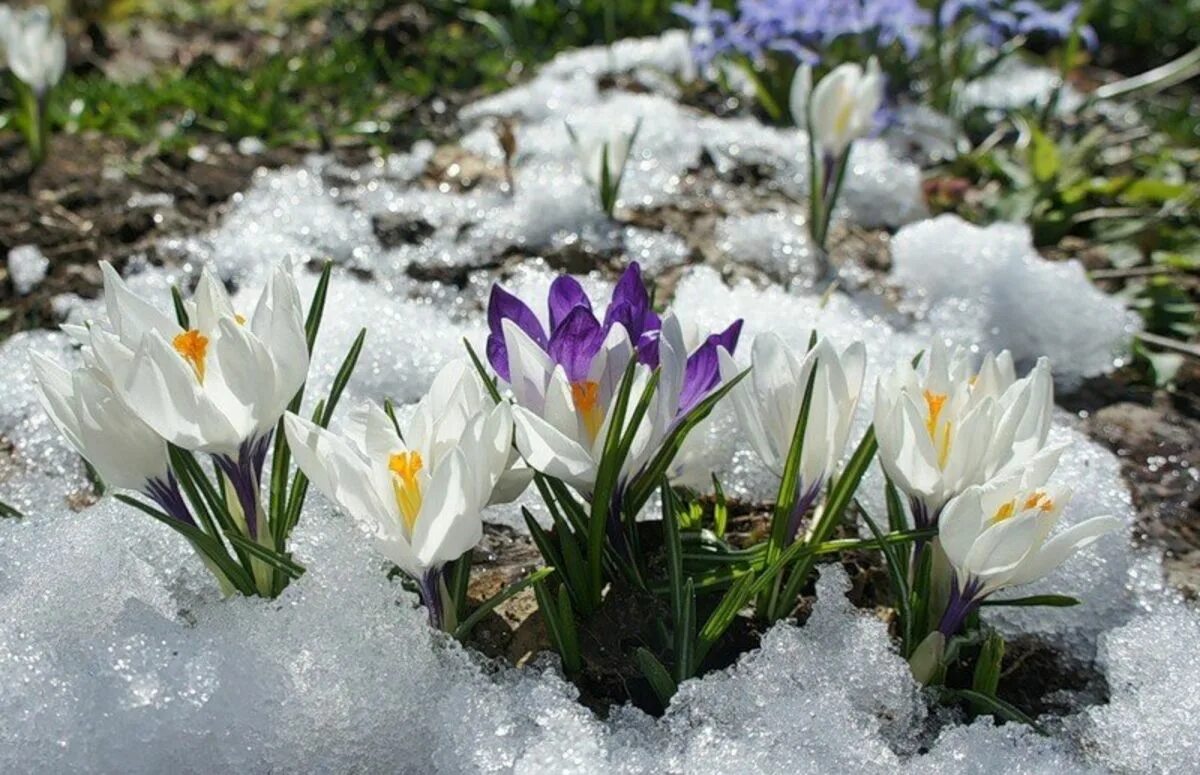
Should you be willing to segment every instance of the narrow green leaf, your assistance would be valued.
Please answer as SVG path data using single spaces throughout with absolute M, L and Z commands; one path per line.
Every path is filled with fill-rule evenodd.
M 561 641 L 563 648 L 562 654 L 564 665 L 564 670 L 569 674 L 577 674 L 582 669 L 582 660 L 579 644 L 575 617 L 570 600 L 570 596 L 565 588 L 560 588 L 558 596 L 557 616 Z
M 813 527 L 808 543 L 824 543 L 841 522 L 857 488 L 878 448 L 873 428 L 869 428 L 841 474 L 829 489 L 825 503 Z M 783 594 L 779 597 L 776 608 L 770 612 L 772 620 L 780 618 L 789 610 L 811 570 L 816 556 L 810 555 L 800 560 L 785 584 Z
M 692 658 L 697 667 L 702 663 L 711 647 L 721 638 L 736 618 L 738 612 L 744 608 L 759 590 L 760 586 L 757 582 L 755 574 L 751 572 L 740 577 L 726 593 L 703 626 L 696 639 L 696 644 Z M 764 583 L 761 587 L 766 588 Z
M 563 567 L 563 560 L 552 540 L 526 507 L 522 506 L 521 510 L 526 526 L 546 565 L 556 567 Z
M 464 345 L 473 364 L 483 383 L 491 396 L 496 403 L 500 403 L 502 399 L 494 378 L 489 375 L 486 369 L 467 338 L 463 337 L 463 341 Z
M 0 500 L 0 518 L 15 518 L 17 519 L 25 517 L 19 510 Z
M 662 507 L 662 519 L 664 530 L 664 540 L 667 562 L 668 582 L 671 600 L 672 620 L 677 630 L 684 615 L 683 609 L 685 596 L 682 557 L 682 547 L 677 517 L 678 503 L 668 483 L 664 481 L 661 491 Z
M 177 322 L 181 328 L 186 330 L 190 328 L 190 321 L 182 295 L 178 286 L 172 285 L 171 292 L 173 307 Z
M 225 538 L 234 546 L 243 550 L 248 554 L 275 569 L 284 573 L 294 580 L 300 577 L 305 571 L 304 567 L 290 559 L 287 555 L 276 552 L 236 532 L 230 531 L 225 533 Z
M 710 415 L 718 402 L 722 399 L 750 372 L 748 368 L 723 385 L 700 402 L 678 421 L 652 460 L 630 486 L 628 499 L 626 505 L 631 513 L 639 513 L 655 490 L 668 469 L 691 430 Z
M 589 518 L 587 537 L 587 550 L 592 600 L 593 606 L 598 606 L 603 585 L 603 552 L 606 526 L 617 481 L 624 460 L 619 457 L 621 438 L 636 371 L 637 360 L 631 359 L 625 370 L 609 416 L 609 425 L 597 474 Z
M 774 561 L 782 551 L 787 537 L 786 533 L 794 505 L 799 497 L 799 471 L 805 435 L 809 417 L 819 362 L 814 361 L 804 392 L 800 411 L 795 424 L 778 491 L 772 522 L 771 536 L 768 545 L 768 562 Z
M 892 588 L 892 597 L 899 617 L 902 640 L 902 653 L 906 658 L 916 646 L 913 640 L 912 621 L 910 602 L 910 592 L 905 571 L 899 560 L 899 553 L 894 545 L 887 542 L 878 526 L 863 507 L 859 504 L 862 515 L 876 541 L 879 548 L 884 555 Z
M 634 653 L 635 659 L 643 675 L 647 680 L 662 706 L 666 709 L 679 687 L 659 659 L 644 647 L 638 647 Z
M 461 619 L 466 609 L 466 602 L 471 570 L 473 562 L 473 550 L 468 550 L 453 563 L 453 567 L 450 577 L 449 591 L 457 618 Z
M 558 616 L 558 610 L 554 601 L 554 597 L 548 588 L 544 578 L 533 583 L 535 594 L 549 640 L 562 659 L 566 663 L 564 640 Z
M 308 314 L 305 323 L 306 342 L 308 351 L 311 355 L 315 345 L 323 317 L 333 265 L 333 260 L 325 260 L 322 266 L 322 270 L 310 302 Z
M 981 648 L 973 675 L 972 690 L 989 697 L 995 697 L 1001 674 L 1001 667 L 1005 651 L 1005 643 L 1003 637 L 997 632 L 991 629 Z
M 1036 606 L 1059 607 L 1071 607 L 1081 604 L 1080 600 L 1072 596 L 1055 594 L 1045 594 L 1016 598 L 987 598 L 980 605 L 999 607 L 1003 606 L 1014 607 L 1029 607 Z
M 992 697 L 967 689 L 952 689 L 942 688 L 942 693 L 976 706 L 985 708 L 987 712 L 1001 719 L 1025 724 L 1031 727 L 1044 736 L 1047 732 L 1032 718 L 1009 703 L 996 697 Z
M 114 498 L 137 509 L 177 532 L 190 542 L 195 549 L 209 559 L 242 594 L 249 596 L 255 595 L 253 580 L 243 567 L 237 565 L 220 542 L 194 526 L 180 521 L 137 499 L 122 493 L 115 493 Z
M 695 590 L 692 580 L 688 578 L 682 591 L 681 616 L 674 622 L 675 632 L 675 681 L 681 682 L 691 677 L 698 666 L 695 650 L 697 621 Z
M 392 424 L 398 438 L 403 442 L 404 438 L 396 413 L 395 406 L 390 398 L 384 400 L 383 408 L 385 412 Z
M 715 495 L 715 500 L 713 512 L 714 522 L 714 533 L 719 538 L 723 538 L 727 529 L 728 515 L 727 501 L 722 487 L 715 473 L 713 473 L 712 479 Z
M 354 370 L 364 344 L 367 328 L 362 328 L 357 336 L 338 370 L 325 403 L 325 408 L 319 425 L 324 428 L 328 427 L 341 396 Z

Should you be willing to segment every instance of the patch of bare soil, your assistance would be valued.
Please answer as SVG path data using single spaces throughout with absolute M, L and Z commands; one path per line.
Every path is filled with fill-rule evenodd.
M 55 138 L 46 164 L 32 174 L 19 139 L 14 135 L 0 136 L 0 256 L 20 245 L 36 245 L 50 263 L 46 278 L 29 295 L 17 296 L 5 267 L 0 267 L 0 304 L 11 313 L 0 325 L 0 338 L 18 330 L 51 325 L 55 322 L 50 300 L 64 291 L 94 297 L 101 283 L 97 261 L 108 260 L 119 265 L 134 254 L 143 254 L 156 261 L 154 245 L 165 236 L 187 234 L 214 225 L 226 200 L 247 188 L 254 170 L 262 166 L 272 167 L 299 161 L 300 153 L 290 150 L 271 150 L 244 156 L 226 144 L 217 144 L 199 159 L 180 154 L 142 154 L 119 139 L 88 135 L 62 135 Z

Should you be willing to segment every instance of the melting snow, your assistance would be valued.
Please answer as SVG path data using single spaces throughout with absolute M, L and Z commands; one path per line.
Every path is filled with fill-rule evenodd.
M 490 665 L 428 630 L 411 594 L 386 578 L 383 564 L 353 527 L 314 496 L 295 536 L 296 556 L 310 571 L 275 601 L 217 598 L 200 563 L 176 536 L 108 498 L 75 512 L 67 498 L 86 489 L 85 473 L 40 411 L 29 387 L 28 350 L 75 357 L 61 334 L 34 331 L 0 345 L 0 433 L 14 448 L 0 468 L 0 497 L 29 515 L 0 525 L 0 771 L 161 772 L 235 771 L 576 772 L 996 772 L 1187 771 L 1200 749 L 1200 708 L 1185 688 L 1200 683 L 1200 618 L 1163 591 L 1157 559 L 1133 552 L 1124 536 L 1097 542 L 1038 588 L 1083 596 L 1087 605 L 1067 611 L 1016 610 L 991 618 L 1005 630 L 1039 633 L 1087 658 L 1096 653 L 1112 694 L 1108 705 L 1081 708 L 1048 739 L 1018 725 L 964 724 L 927 704 L 878 621 L 848 605 L 841 568 L 822 571 L 815 613 L 804 628 L 780 624 L 733 668 L 686 684 L 662 720 L 622 707 L 602 722 L 581 706 L 549 656 L 523 671 Z M 814 325 L 842 346 L 861 337 L 869 350 L 868 380 L 941 335 L 990 348 L 1011 347 L 1022 360 L 1049 353 L 1067 382 L 1111 369 L 1132 324 L 1123 307 L 1090 288 L 1078 267 L 1043 262 L 1019 226 L 974 227 L 949 218 L 920 221 L 919 171 L 874 142 L 862 143 L 852 165 L 845 216 L 863 225 L 911 223 L 894 239 L 894 282 L 905 290 L 907 307 L 896 312 L 868 292 L 822 299 L 801 289 L 726 282 L 714 268 L 696 265 L 684 236 L 605 223 L 580 180 L 561 124 L 642 117 L 643 126 L 622 196 L 625 206 L 652 208 L 685 202 L 684 178 L 706 157 L 726 172 L 741 163 L 761 166 L 786 196 L 804 191 L 804 139 L 793 132 L 701 115 L 672 101 L 669 76 L 687 65 L 677 36 L 561 55 L 535 81 L 469 107 L 464 118 L 477 124 L 462 144 L 496 165 L 502 158 L 489 122 L 500 116 L 516 116 L 519 153 L 514 193 L 487 182 L 466 193 L 417 181 L 434 150 L 426 144 L 359 170 L 338 169 L 326 160 L 260 176 L 215 232 L 162 245 L 181 269 L 134 268 L 130 283 L 167 303 L 167 286 L 206 260 L 246 294 L 262 281 L 268 262 L 329 257 L 350 270 L 336 273 L 314 367 L 314 394 L 327 388 L 342 354 L 361 326 L 370 328 L 366 348 L 345 400 L 416 400 L 441 364 L 461 354 L 461 340 L 483 341 L 482 305 L 494 273 L 480 270 L 441 284 L 412 278 L 410 267 L 505 267 L 504 283 L 526 297 L 542 297 L 554 274 L 537 253 L 579 246 L 643 263 L 653 274 L 682 267 L 673 305 L 687 320 L 711 328 L 743 316 L 746 337 L 771 329 L 799 348 Z M 731 261 L 758 265 L 779 278 L 803 272 L 811 258 L 800 215 L 772 211 L 728 213 L 716 226 L 717 248 Z M 1067 522 L 1107 512 L 1132 523 L 1133 511 L 1114 457 L 1063 423 L 1053 433 L 1071 444 L 1059 477 L 1077 490 Z M 728 411 L 717 411 L 698 447 L 735 496 L 769 499 L 775 485 L 754 459 Z M 615 71 L 655 72 L 656 94 L 601 92 L 596 78 Z M 424 220 L 411 243 L 383 246 L 373 225 L 380 215 Z M 57 306 L 77 320 L 99 314 L 98 304 L 64 296 Z M 868 507 L 882 512 L 875 475 L 862 491 Z M 595 274 L 584 279 L 590 292 L 605 294 L 608 282 Z M 496 521 L 520 524 L 517 509 L 494 509 Z M 302 291 L 311 291 L 315 278 L 302 270 Z

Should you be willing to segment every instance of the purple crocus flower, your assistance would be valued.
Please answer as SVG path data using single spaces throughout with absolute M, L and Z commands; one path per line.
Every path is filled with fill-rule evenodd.
M 489 336 L 487 342 L 487 356 L 495 372 L 507 382 L 510 378 L 508 355 L 502 327 L 502 320 L 511 320 L 546 352 L 555 363 L 563 367 L 570 381 L 575 382 L 585 377 L 592 361 L 614 324 L 621 324 L 638 350 L 640 359 L 648 363 L 657 356 L 656 333 L 661 326 L 661 320 L 651 307 L 649 297 L 642 282 L 639 265 L 634 261 L 625 271 L 616 285 L 602 322 L 596 318 L 589 299 L 579 282 L 569 275 L 561 275 L 552 283 L 548 298 L 550 332 L 546 332 L 536 314 L 520 299 L 497 285 L 493 286 L 488 307 Z
M 488 308 L 489 336 L 487 342 L 487 357 L 493 369 L 506 383 L 511 381 L 509 358 L 501 321 L 510 320 L 545 352 L 554 364 L 561 366 L 572 385 L 586 380 L 592 364 L 614 325 L 622 326 L 636 349 L 638 361 L 653 369 L 659 366 L 659 342 L 662 320 L 653 310 L 637 262 L 632 262 L 616 284 L 602 319 L 597 318 L 586 293 L 574 276 L 562 275 L 555 279 L 548 293 L 549 333 L 527 303 L 497 285 L 493 286 Z M 735 352 L 743 321 L 737 320 L 721 333 L 709 335 L 688 358 L 679 403 L 678 416 L 683 416 L 721 383 L 717 352 L 720 347 Z

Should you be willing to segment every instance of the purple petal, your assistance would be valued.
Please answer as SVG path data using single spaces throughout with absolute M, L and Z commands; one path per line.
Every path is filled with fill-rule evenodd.
M 657 319 L 650 307 L 649 297 L 641 277 L 639 263 L 633 262 L 625 271 L 614 288 L 612 298 L 605 314 L 604 325 L 605 331 L 618 322 L 625 326 L 632 342 L 638 342 L 645 330 L 645 326 L 650 318 Z
M 678 415 L 686 414 L 710 392 L 720 384 L 718 348 L 723 348 L 731 353 L 735 351 L 741 330 L 743 321 L 739 319 L 721 333 L 710 335 L 702 346 L 689 356 L 686 366 L 680 397 Z
M 590 313 L 591 309 L 590 301 L 579 282 L 575 278 L 568 275 L 562 275 L 555 279 L 550 288 L 548 301 L 550 316 L 550 323 L 551 331 L 557 329 L 572 310 L 577 307 L 585 307 Z
M 511 320 L 534 341 L 544 348 L 547 347 L 547 337 L 541 324 L 531 309 L 522 301 L 496 284 L 492 287 L 487 314 L 490 333 L 487 342 L 487 357 L 494 370 L 505 381 L 509 381 L 509 364 L 502 324 L 503 319 Z
M 718 346 L 722 347 L 727 350 L 730 354 L 734 354 L 739 340 L 743 324 L 743 319 L 738 319 L 733 323 L 724 331 L 719 334 L 709 336 L 709 341 L 713 342 Z
M 577 306 L 569 312 L 564 320 L 554 331 L 549 342 L 548 353 L 554 362 L 563 366 L 569 381 L 576 382 L 586 378 L 592 362 L 603 343 L 605 336 L 605 331 L 588 308 Z
M 653 369 L 660 365 L 660 355 L 659 350 L 661 326 L 661 322 L 657 329 L 644 332 L 637 344 L 637 356 L 639 362 Z

